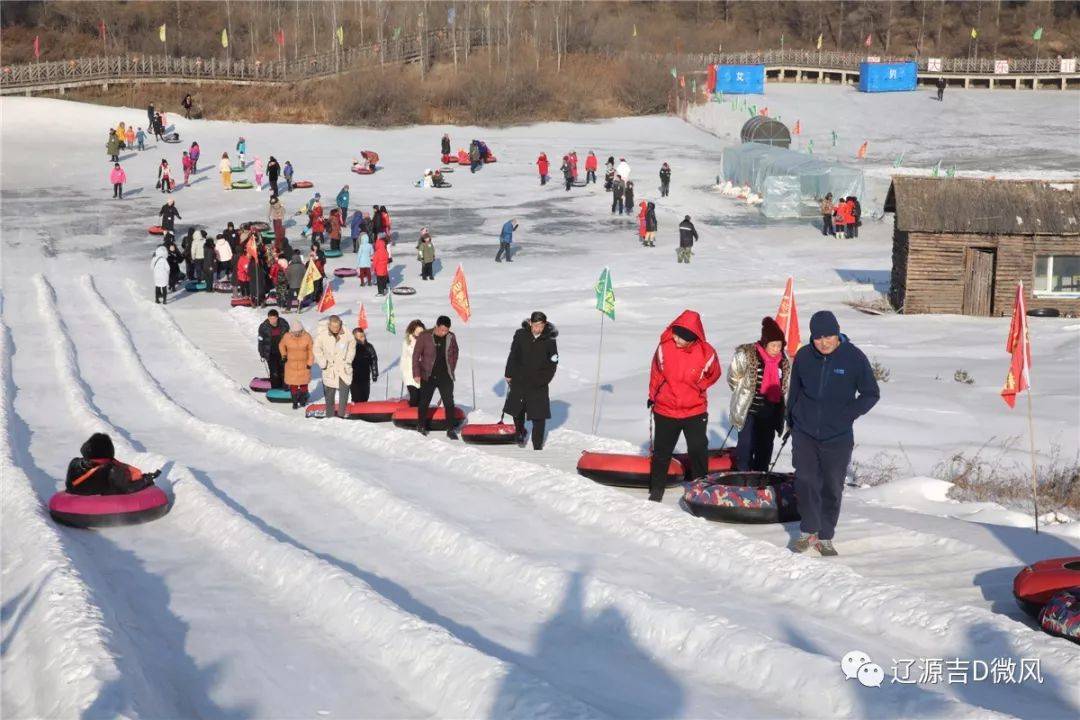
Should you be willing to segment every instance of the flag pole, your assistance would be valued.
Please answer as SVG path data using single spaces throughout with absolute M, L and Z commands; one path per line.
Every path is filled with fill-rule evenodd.
M 1039 534 L 1039 514 L 1038 503 L 1037 472 L 1036 455 L 1033 418 L 1032 411 L 1031 388 L 1027 388 L 1027 412 L 1029 428 L 1030 450 L 1032 469 L 1032 479 L 1033 501 L 1035 520 L 1035 533 Z
M 599 341 L 597 365 L 596 380 L 594 388 L 594 401 L 591 430 L 594 434 L 596 432 L 599 386 L 601 367 L 603 334 L 605 313 L 601 312 L 600 336 Z

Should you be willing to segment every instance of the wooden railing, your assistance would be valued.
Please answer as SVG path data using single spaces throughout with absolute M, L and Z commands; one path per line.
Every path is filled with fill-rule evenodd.
M 237 59 L 179 57 L 160 55 L 133 55 L 114 57 L 100 57 L 11 65 L 0 68 L 0 93 L 55 89 L 67 86 L 152 80 L 196 81 L 201 80 L 243 83 L 268 83 L 293 82 L 331 75 L 378 63 L 400 64 L 419 61 L 424 54 L 430 58 L 452 54 L 456 45 L 458 51 L 483 44 L 483 29 L 477 29 L 468 33 L 440 31 L 354 47 L 335 52 L 317 54 L 296 59 L 263 62 Z
M 846 52 L 785 49 L 747 52 L 659 56 L 666 59 L 703 67 L 710 64 L 761 64 L 774 67 L 838 69 L 858 71 L 860 63 L 865 61 L 868 55 L 874 55 L 884 62 L 898 62 L 915 60 L 920 72 L 928 72 L 928 57 L 917 58 L 877 55 L 872 52 Z M 995 60 L 1008 60 L 1010 74 L 1052 74 L 1060 72 L 1060 62 L 1057 57 L 1041 58 L 983 58 L 941 58 L 941 70 L 942 74 L 994 74 Z

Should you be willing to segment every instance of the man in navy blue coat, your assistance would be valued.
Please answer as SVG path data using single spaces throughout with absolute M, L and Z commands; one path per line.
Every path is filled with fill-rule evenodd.
M 818 311 L 810 319 L 811 343 L 797 351 L 793 365 L 787 407 L 788 426 L 791 433 L 796 492 L 801 519 L 801 535 L 792 545 L 793 551 L 801 553 L 814 546 L 824 557 L 837 555 L 832 541 L 839 515 L 845 476 L 854 445 L 853 422 L 866 413 L 879 401 L 880 392 L 870 364 L 865 355 L 841 333 L 837 319 L 830 311 Z

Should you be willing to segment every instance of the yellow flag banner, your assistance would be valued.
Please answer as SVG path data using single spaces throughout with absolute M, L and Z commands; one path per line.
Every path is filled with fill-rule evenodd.
M 339 25 L 336 31 L 336 35 L 339 45 L 339 46 L 343 46 L 343 26 Z
M 221 35 L 221 43 L 223 48 L 228 48 L 229 41 L 228 36 L 227 29 L 223 29 Z
M 309 261 L 299 290 L 298 299 L 302 302 L 303 299 L 315 292 L 315 282 L 320 279 L 320 274 L 313 257 Z
M 159 28 L 159 38 L 162 43 L 166 43 L 166 25 L 162 24 Z

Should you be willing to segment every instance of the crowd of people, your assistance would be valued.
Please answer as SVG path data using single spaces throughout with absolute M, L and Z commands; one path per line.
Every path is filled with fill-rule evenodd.
M 828 193 L 820 200 L 820 210 L 822 218 L 822 235 L 840 238 L 858 238 L 858 228 L 861 224 L 861 205 L 855 196 L 847 196 L 834 202 L 832 193 Z

